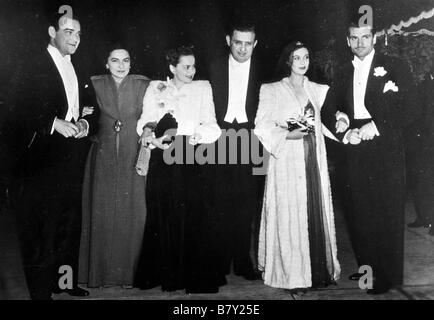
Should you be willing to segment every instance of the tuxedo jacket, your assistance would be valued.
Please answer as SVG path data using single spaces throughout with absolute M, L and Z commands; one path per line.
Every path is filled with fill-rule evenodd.
M 210 65 L 209 72 L 209 78 L 212 88 L 217 122 L 221 129 L 225 127 L 224 119 L 226 115 L 228 106 L 229 76 L 229 56 L 225 56 L 216 60 Z M 247 115 L 248 123 L 249 128 L 254 129 L 254 122 L 258 106 L 259 98 L 259 94 L 261 83 L 260 81 L 261 77 L 258 61 L 252 56 L 251 60 L 247 93 L 245 110 Z
M 87 138 L 77 139 L 64 137 L 55 131 L 52 132 L 53 124 L 55 117 L 64 120 L 68 110 L 68 105 L 66 91 L 60 74 L 52 58 L 47 50 L 43 48 L 40 53 L 29 60 L 29 65 L 20 74 L 14 90 L 14 104 L 11 111 L 12 115 L 12 121 L 15 126 L 13 131 L 16 138 L 18 156 L 20 163 L 20 174 L 26 177 L 41 173 L 45 175 L 51 172 L 56 175 L 59 169 L 68 164 L 71 172 L 82 175 L 79 171 L 85 160 L 88 144 Z M 78 77 L 80 117 L 84 106 L 89 105 L 96 107 L 95 97 L 91 84 L 85 81 L 75 66 L 75 71 Z M 89 122 L 89 135 L 96 131 L 97 113 L 92 114 L 83 118 Z
M 398 60 L 375 53 L 368 76 L 364 103 L 366 108 L 370 114 L 380 134 L 371 141 L 361 143 L 371 143 L 380 144 L 385 150 L 396 147 L 397 149 L 402 143 L 402 134 L 405 129 L 416 120 L 420 110 L 415 86 L 412 79 L 412 76 L 406 63 Z M 335 111 L 343 111 L 349 116 L 350 122 L 350 129 L 358 127 L 357 123 L 354 119 L 354 109 L 353 86 L 354 69 L 353 64 L 350 62 L 342 67 L 332 85 L 322 110 L 321 116 L 323 121 L 332 132 L 335 132 L 334 125 L 336 121 L 334 117 Z M 342 139 L 345 133 L 338 136 Z

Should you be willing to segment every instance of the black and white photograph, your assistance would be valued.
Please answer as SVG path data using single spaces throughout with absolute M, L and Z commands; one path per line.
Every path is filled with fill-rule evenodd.
M 434 0 L 61 0 L 0 0 L 0 300 L 141 300 L 149 304 L 164 302 L 153 309 L 164 314 L 208 318 L 249 315 L 262 319 L 275 301 L 290 307 L 292 300 L 434 300 Z

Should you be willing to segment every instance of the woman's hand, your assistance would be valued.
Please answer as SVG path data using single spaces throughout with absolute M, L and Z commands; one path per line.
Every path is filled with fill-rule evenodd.
M 341 118 L 342 119 L 337 120 L 335 127 L 336 127 L 336 133 L 342 133 L 346 131 L 348 129 L 349 125 L 345 119 Z
M 92 106 L 87 106 L 83 107 L 82 113 L 82 117 L 84 117 L 88 115 L 90 115 L 94 113 L 94 107 Z
M 202 135 L 198 133 L 194 133 L 194 134 L 190 136 L 189 140 L 189 144 L 194 146 L 197 145 L 202 138 Z
M 299 128 L 288 132 L 287 137 L 286 135 L 286 140 L 296 140 L 301 139 L 305 136 L 308 135 L 307 129 L 305 128 Z
M 154 133 L 153 132 L 150 128 L 146 127 L 146 129 L 145 127 L 141 136 L 141 142 L 142 146 L 147 146 L 152 143 L 152 141 L 155 137 Z
M 335 116 L 337 121 L 335 125 L 336 131 L 336 133 L 342 133 L 346 131 L 348 129 L 349 125 L 349 119 L 346 113 L 339 111 L 338 111 Z
M 159 138 L 156 138 L 152 139 L 151 144 L 160 149 L 165 150 L 169 148 L 171 146 L 168 144 L 164 144 L 163 142 L 167 137 L 167 135 L 165 135 Z

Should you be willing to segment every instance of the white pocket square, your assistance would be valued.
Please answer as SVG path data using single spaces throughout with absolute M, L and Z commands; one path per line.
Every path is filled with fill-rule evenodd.
M 394 92 L 398 92 L 398 88 L 394 82 L 390 80 L 385 84 L 383 91 L 383 93 L 388 92 L 386 91 L 392 90 Z

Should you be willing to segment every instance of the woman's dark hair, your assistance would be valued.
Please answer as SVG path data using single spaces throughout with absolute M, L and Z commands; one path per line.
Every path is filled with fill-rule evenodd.
M 106 60 L 105 60 L 106 62 L 112 52 L 116 50 L 124 50 L 128 52 L 129 55 L 131 53 L 127 47 L 121 43 L 113 43 L 108 45 L 105 52 L 106 56 Z M 130 57 L 131 59 L 131 56 Z
M 101 62 L 101 65 L 104 66 L 107 64 L 110 54 L 115 50 L 123 50 L 127 51 L 130 56 L 130 59 L 132 59 L 130 51 L 128 47 L 122 43 L 120 42 L 108 42 L 103 45 L 103 46 L 102 50 L 98 53 L 98 60 L 102 61 Z
M 275 74 L 275 79 L 280 80 L 285 77 L 290 75 L 294 52 L 299 49 L 304 48 L 308 50 L 310 61 L 314 60 L 313 59 L 312 50 L 311 52 L 310 48 L 303 43 L 299 41 L 294 41 L 286 45 L 281 54 L 276 67 Z
M 181 57 L 184 56 L 195 56 L 194 52 L 192 47 L 186 46 L 181 46 L 175 49 L 171 49 L 167 51 L 166 58 L 167 65 L 168 67 L 171 65 L 176 67 L 176 66 L 179 62 Z

